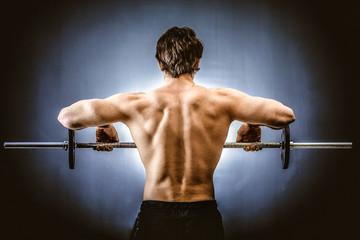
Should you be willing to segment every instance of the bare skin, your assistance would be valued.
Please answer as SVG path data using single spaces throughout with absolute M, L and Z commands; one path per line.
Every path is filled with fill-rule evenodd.
M 62 110 L 59 115 L 58 119 L 65 127 L 76 130 L 94 126 L 104 126 L 103 129 L 109 128 L 108 133 L 110 137 L 118 137 L 111 123 L 122 122 L 127 125 L 136 144 L 146 172 L 146 178 L 143 199 L 176 202 L 188 202 L 208 200 L 214 200 L 213 174 L 218 163 L 228 131 L 230 125 L 235 119 L 249 124 L 253 127 L 266 126 L 276 129 L 281 129 L 295 120 L 293 110 L 274 100 L 250 96 L 234 89 L 218 88 L 207 89 L 194 83 L 192 74 L 183 74 L 178 78 L 172 78 L 164 73 L 164 85 L 147 93 L 128 93 L 118 94 L 102 100 L 96 99 L 80 101 Z M 240 131 L 239 141 L 247 134 L 249 125 L 243 124 L 245 129 Z M 251 139 L 261 140 L 255 135 Z M 246 149 L 250 151 L 258 149 Z

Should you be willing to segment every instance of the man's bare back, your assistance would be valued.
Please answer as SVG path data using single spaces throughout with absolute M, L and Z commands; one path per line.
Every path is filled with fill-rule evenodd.
M 146 179 L 144 193 L 144 200 L 154 200 L 183 202 L 207 200 L 214 200 L 214 194 L 212 177 L 220 156 L 230 123 L 230 118 L 226 112 L 221 112 L 221 107 L 217 101 L 216 91 L 195 85 L 191 79 L 181 79 L 169 83 L 146 94 L 136 94 L 138 103 L 135 109 L 137 117 L 126 123 L 137 146 L 146 171 Z
M 214 200 L 213 174 L 218 163 L 231 121 L 238 120 L 259 125 L 263 125 L 275 128 L 281 128 L 295 120 L 292 110 L 278 102 L 270 99 L 252 97 L 236 90 L 221 88 L 208 89 L 195 84 L 191 74 L 184 74 L 177 78 L 173 78 L 165 75 L 164 85 L 147 93 L 136 93 L 118 94 L 104 100 L 97 99 L 80 101 L 65 109 L 59 114 L 59 121 L 68 128 L 79 129 L 90 126 L 104 125 L 120 121 L 128 126 L 135 142 L 146 171 L 146 179 L 143 200 L 156 200 L 174 202 L 188 202 L 208 200 Z

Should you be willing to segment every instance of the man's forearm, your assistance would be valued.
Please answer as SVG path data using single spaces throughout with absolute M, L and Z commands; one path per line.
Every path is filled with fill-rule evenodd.
M 242 124 L 246 124 L 250 127 L 248 128 L 255 128 L 259 126 L 261 127 L 264 126 L 275 130 L 279 130 L 284 128 L 290 124 L 294 121 L 295 121 L 295 117 L 294 115 L 292 116 L 287 117 L 287 119 L 283 121 L 277 121 L 271 124 L 258 124 L 248 123 L 244 123 Z
M 264 127 L 262 126 L 266 127 L 276 130 L 280 130 L 284 128 L 290 124 L 284 125 L 272 126 L 272 125 L 256 124 L 244 123 L 249 125 L 249 128 Z

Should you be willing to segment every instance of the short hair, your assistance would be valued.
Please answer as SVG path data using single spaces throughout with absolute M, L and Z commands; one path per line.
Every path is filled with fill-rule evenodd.
M 202 56 L 203 49 L 203 45 L 201 41 L 197 38 L 194 30 L 190 28 L 186 27 L 179 28 L 177 27 L 172 27 L 165 32 L 159 39 L 157 42 L 156 53 L 155 57 L 160 64 L 161 70 L 171 75 L 172 77 L 176 78 L 185 73 L 194 73 L 200 69 L 197 66 L 198 62 Z

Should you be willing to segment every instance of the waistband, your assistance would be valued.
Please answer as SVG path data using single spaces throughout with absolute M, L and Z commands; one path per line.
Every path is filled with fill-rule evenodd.
M 213 208 L 217 208 L 217 205 L 216 200 L 199 201 L 193 202 L 168 202 L 162 201 L 147 200 L 143 201 L 141 205 L 141 209 L 147 209 L 151 208 L 156 209 L 202 209 Z

